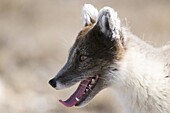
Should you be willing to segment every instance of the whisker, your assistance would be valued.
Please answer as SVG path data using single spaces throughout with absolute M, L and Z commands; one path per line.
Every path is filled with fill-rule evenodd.
M 89 87 L 87 88 L 91 91 L 94 91 Z
M 84 81 L 92 81 L 88 79 L 87 79 Z
M 104 80 L 108 80 L 108 79 L 100 76 L 97 78 Z M 88 76 L 91 77 L 95 77 L 93 76 Z
M 104 80 L 108 80 L 108 79 L 101 77 L 97 77 L 100 79 Z

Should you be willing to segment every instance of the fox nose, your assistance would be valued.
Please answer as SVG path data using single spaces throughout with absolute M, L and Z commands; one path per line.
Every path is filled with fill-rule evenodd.
M 54 78 L 50 80 L 49 83 L 54 89 L 56 86 L 56 78 L 55 80 Z

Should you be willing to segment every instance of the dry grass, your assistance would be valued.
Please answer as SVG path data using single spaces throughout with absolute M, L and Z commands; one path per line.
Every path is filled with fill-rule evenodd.
M 92 1 L 86 0 L 81 1 L 77 0 L 73 1 L 63 0 L 0 0 L 0 112 L 3 113 L 80 113 L 112 113 L 110 112 L 120 113 L 121 108 L 114 98 L 110 94 L 111 90 L 106 90 L 102 92 L 86 107 L 80 109 L 63 107 L 58 101 L 59 98 L 66 99 L 73 90 L 75 90 L 75 86 L 66 90 L 56 91 L 47 84 L 48 80 L 53 77 L 66 61 L 68 50 L 73 42 L 78 32 L 82 26 L 82 22 L 80 17 L 81 9 L 84 3 L 91 3 L 97 6 L 98 9 L 106 5 L 113 7 L 118 11 L 124 22 L 126 16 L 128 20 L 127 22 L 133 32 L 148 42 L 156 46 L 160 46 L 170 41 L 170 22 L 169 20 L 170 16 L 169 12 L 170 8 L 170 2 L 167 0 L 156 1 L 148 0 L 123 0 L 121 1 L 117 0 L 113 1 L 109 0 L 101 1 L 96 0 Z

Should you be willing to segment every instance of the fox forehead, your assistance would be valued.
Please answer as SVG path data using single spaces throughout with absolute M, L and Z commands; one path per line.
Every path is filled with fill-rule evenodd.
M 85 26 L 78 34 L 77 39 L 84 38 L 85 36 L 94 26 L 92 23 L 91 25 Z

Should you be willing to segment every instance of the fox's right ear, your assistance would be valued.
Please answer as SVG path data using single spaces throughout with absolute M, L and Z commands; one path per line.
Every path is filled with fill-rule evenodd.
M 82 9 L 83 22 L 84 26 L 86 26 L 96 23 L 98 16 L 98 11 L 93 5 L 89 4 L 85 4 Z

